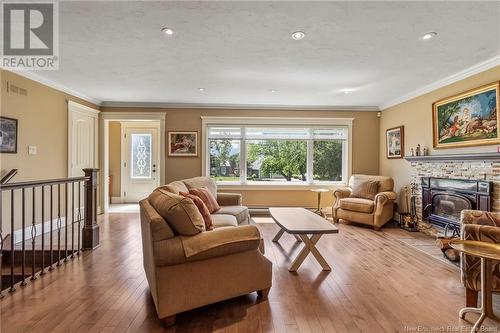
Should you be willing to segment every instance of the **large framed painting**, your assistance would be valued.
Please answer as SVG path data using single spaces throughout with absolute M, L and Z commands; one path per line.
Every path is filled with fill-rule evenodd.
M 198 131 L 168 131 L 168 156 L 193 157 L 198 156 Z
M 389 159 L 398 159 L 404 157 L 404 126 L 400 126 L 392 128 L 386 130 L 386 157 Z
M 451 148 L 469 146 L 475 146 L 493 144 L 500 144 L 499 121 L 498 109 L 499 99 L 499 82 L 489 84 L 433 103 L 433 144 L 435 148 Z
M 10 118 L 4 117 L 0 117 L 0 153 L 17 153 L 18 129 L 18 123 L 17 119 Z

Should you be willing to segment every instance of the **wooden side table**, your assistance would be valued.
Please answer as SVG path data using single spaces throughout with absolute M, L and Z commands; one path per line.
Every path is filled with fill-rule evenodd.
M 466 307 L 460 310 L 459 314 L 460 318 L 464 319 L 466 313 L 477 313 L 481 315 L 474 325 L 471 332 L 476 332 L 487 317 L 497 321 L 500 320 L 493 314 L 492 297 L 492 267 L 493 261 L 500 260 L 500 244 L 496 244 L 478 241 L 460 240 L 452 240 L 449 244 L 452 248 L 456 250 L 472 256 L 479 257 L 481 260 L 481 307 L 478 308 Z
M 322 193 L 329 192 L 330 190 L 322 188 L 317 188 L 319 189 L 312 189 L 309 191 L 316 192 L 317 194 L 317 209 L 313 212 L 323 217 L 324 218 L 326 218 L 326 215 L 322 212 L 321 207 L 321 197 Z

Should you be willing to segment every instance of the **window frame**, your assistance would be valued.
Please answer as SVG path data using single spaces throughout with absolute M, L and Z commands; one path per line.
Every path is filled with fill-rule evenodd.
M 202 143 L 205 149 L 202 150 L 202 170 L 204 176 L 210 176 L 210 144 L 208 134 L 208 127 L 237 127 L 242 129 L 240 141 L 240 181 L 236 182 L 217 182 L 217 185 L 223 188 L 239 189 L 243 190 L 256 189 L 271 189 L 275 188 L 298 189 L 311 188 L 325 186 L 345 185 L 352 173 L 352 128 L 353 118 L 332 118 L 280 117 L 206 117 L 202 116 Z M 321 128 L 342 127 L 347 129 L 347 138 L 343 140 L 342 181 L 314 181 L 313 176 L 313 160 L 314 155 L 313 142 L 316 140 L 312 138 L 307 139 L 307 182 L 269 182 L 247 181 L 247 169 L 246 164 L 247 154 L 246 149 L 245 128 L 250 127 L 294 127 L 309 128 L 309 130 Z M 320 138 L 316 141 L 322 141 Z

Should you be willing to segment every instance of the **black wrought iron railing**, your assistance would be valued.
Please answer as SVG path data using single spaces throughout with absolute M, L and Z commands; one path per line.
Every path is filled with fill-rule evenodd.
M 2 219 L 0 226 L 0 266 L 1 270 L 0 289 L 0 297 L 4 296 L 3 291 L 7 289 L 11 292 L 15 291 L 17 286 L 25 286 L 28 280 L 33 280 L 60 265 L 68 260 L 80 255 L 81 250 L 94 249 L 99 243 L 99 228 L 97 224 L 97 185 L 98 169 L 84 169 L 85 176 L 79 177 L 0 184 L 0 215 Z

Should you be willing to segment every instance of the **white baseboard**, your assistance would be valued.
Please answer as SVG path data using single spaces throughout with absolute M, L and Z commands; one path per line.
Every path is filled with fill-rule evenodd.
M 122 200 L 123 199 L 119 196 L 117 197 L 111 197 L 111 203 L 114 204 L 119 204 L 123 203 Z
M 23 240 L 22 233 L 23 229 L 21 228 L 14 231 L 14 243 L 17 244 Z M 25 226 L 24 231 L 25 235 L 24 236 L 24 240 L 31 240 L 31 236 L 32 224 Z M 36 236 L 40 236 L 42 233 L 42 223 L 37 223 L 39 224 L 35 224 Z M 51 231 L 50 226 L 51 222 L 49 220 L 44 222 L 44 233 L 46 234 Z M 52 220 L 52 230 L 57 230 L 57 217 Z M 65 218 L 63 215 L 60 219 L 61 228 L 65 228 Z M 75 223 L 77 220 L 77 209 L 75 209 Z M 81 227 L 83 227 L 84 221 L 83 218 L 80 223 Z M 84 207 L 82 207 L 82 215 Z M 70 223 L 71 226 L 71 220 Z

